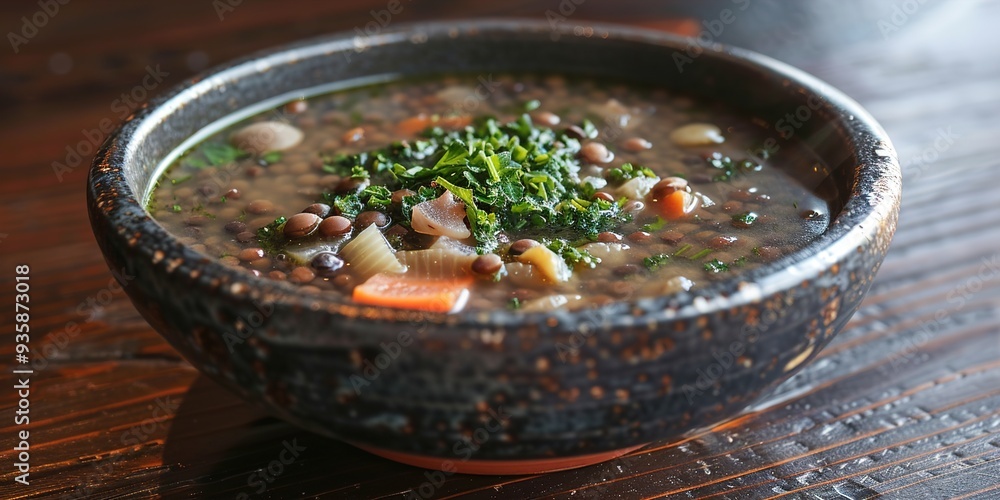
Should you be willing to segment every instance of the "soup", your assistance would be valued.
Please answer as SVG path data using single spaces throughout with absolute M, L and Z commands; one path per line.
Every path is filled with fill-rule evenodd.
M 592 306 L 616 300 L 694 290 L 721 279 L 728 279 L 797 249 L 823 232 L 830 221 L 830 207 L 814 188 L 826 177 L 825 168 L 805 146 L 788 137 L 771 154 L 756 147 L 769 137 L 768 124 L 723 108 L 657 89 L 596 80 L 569 80 L 557 76 L 489 75 L 379 84 L 293 101 L 217 130 L 169 164 L 149 198 L 149 212 L 185 244 L 230 266 L 271 279 L 292 282 L 312 292 L 332 291 L 347 302 L 440 312 L 502 308 L 535 311 Z

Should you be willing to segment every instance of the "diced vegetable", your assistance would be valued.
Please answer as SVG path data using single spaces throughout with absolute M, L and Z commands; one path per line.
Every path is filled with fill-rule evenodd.
M 407 268 L 406 274 L 412 277 L 433 279 L 457 278 L 469 275 L 472 262 L 477 258 L 475 254 L 465 254 L 438 248 L 434 249 L 403 251 L 397 252 L 396 256 Z
M 509 282 L 515 286 L 530 288 L 539 288 L 551 286 L 534 265 L 518 262 L 511 262 L 505 264 L 507 275 L 504 280 Z
M 519 309 L 528 312 L 545 311 L 549 311 L 561 308 L 570 308 L 585 301 L 581 295 L 572 295 L 556 294 L 546 296 L 532 300 L 520 306 Z
M 401 273 L 406 271 L 406 267 L 396 258 L 389 243 L 375 225 L 370 225 L 342 248 L 340 254 L 346 261 L 352 273 L 362 279 L 366 279 L 379 273 Z
M 464 307 L 469 295 L 469 288 L 473 282 L 473 278 L 465 278 L 445 280 L 437 280 L 413 278 L 408 276 L 380 273 L 374 275 L 362 284 L 354 288 L 353 300 L 362 304 L 444 313 L 456 312 Z
M 396 131 L 400 134 L 406 136 L 412 136 L 417 134 L 428 128 L 431 124 L 431 120 L 426 114 L 419 114 L 419 115 L 403 120 L 397 124 Z
M 428 249 L 438 249 L 450 252 L 475 256 L 476 254 L 475 248 L 459 241 L 445 236 L 440 236 Z
M 656 177 L 638 176 L 624 183 L 615 191 L 619 197 L 623 197 L 634 200 L 643 200 L 652 188 L 660 179 Z
M 620 243 L 592 242 L 579 247 L 600 260 L 602 266 L 619 266 L 628 263 L 631 256 L 628 250 L 630 249 L 629 245 Z
M 540 272 L 543 278 L 551 282 L 564 282 L 569 280 L 572 275 L 572 272 L 563 259 L 557 254 L 544 246 L 536 246 L 529 249 L 517 257 L 517 261 L 532 265 Z
M 683 218 L 696 210 L 699 204 L 699 199 L 686 191 L 676 191 L 652 204 L 661 216 L 669 220 L 675 220 Z
M 450 191 L 445 191 L 441 196 L 435 199 L 419 203 L 412 208 L 411 225 L 414 230 L 419 233 L 440 236 L 445 236 L 455 239 L 464 239 L 471 236 L 471 232 L 465 224 L 466 208 L 465 203 L 456 199 Z

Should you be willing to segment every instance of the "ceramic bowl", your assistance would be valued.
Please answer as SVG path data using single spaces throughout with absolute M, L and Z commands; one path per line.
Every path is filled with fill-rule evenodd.
M 345 440 L 392 459 L 431 468 L 472 473 L 526 473 L 562 469 L 605 460 L 655 440 L 669 439 L 734 416 L 806 365 L 847 322 L 869 288 L 893 236 L 901 193 L 901 173 L 892 147 L 883 129 L 854 101 L 809 75 L 758 54 L 726 46 L 702 47 L 688 39 L 626 27 L 594 25 L 591 33 L 541 21 L 467 21 L 402 26 L 362 38 L 352 32 L 316 39 L 251 56 L 188 81 L 136 112 L 108 139 L 94 161 L 87 188 L 92 227 L 110 268 L 134 277 L 124 288 L 139 312 L 195 367 L 250 401 L 306 429 Z M 773 263 L 689 293 L 621 301 L 595 309 L 538 313 L 498 310 L 445 315 L 351 305 L 226 266 L 187 247 L 150 217 L 143 204 L 163 157 L 209 123 L 260 102 L 298 95 L 305 89 L 372 77 L 393 79 L 449 73 L 554 72 L 569 76 L 609 76 L 722 102 L 773 126 L 791 113 L 799 118 L 793 134 L 808 145 L 828 167 L 826 188 L 834 192 L 832 225 L 820 238 Z M 770 129 L 776 143 L 784 139 L 779 130 Z

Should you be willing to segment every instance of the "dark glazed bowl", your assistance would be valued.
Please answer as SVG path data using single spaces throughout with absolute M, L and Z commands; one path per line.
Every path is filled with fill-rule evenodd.
M 87 189 L 92 227 L 110 268 L 136 276 L 124 288 L 142 315 L 193 364 L 209 376 L 291 422 L 399 460 L 430 467 L 482 473 L 538 472 L 581 465 L 732 417 L 801 368 L 845 325 L 869 288 L 894 233 L 901 190 L 901 173 L 892 147 L 882 128 L 851 99 L 804 73 L 751 52 L 720 46 L 689 52 L 689 40 L 661 33 L 614 26 L 595 26 L 591 37 L 531 21 L 468 21 L 404 26 L 363 40 L 342 34 L 286 47 L 238 61 L 185 83 L 134 114 L 105 144 L 94 161 Z M 828 166 L 827 190 L 837 192 L 830 229 L 801 250 L 740 276 L 690 293 L 630 300 L 583 311 L 527 314 L 502 310 L 445 315 L 351 305 L 228 267 L 185 246 L 149 217 L 141 199 L 154 181 L 154 169 L 168 153 L 209 123 L 259 102 L 312 87 L 364 77 L 401 77 L 457 71 L 488 74 L 506 72 L 557 72 L 568 75 L 610 76 L 723 102 L 770 125 L 795 112 L 803 122 L 795 132 Z

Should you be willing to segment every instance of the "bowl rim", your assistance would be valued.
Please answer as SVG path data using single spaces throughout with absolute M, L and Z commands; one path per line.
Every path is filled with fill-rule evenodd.
M 491 310 L 465 310 L 452 314 L 432 313 L 353 304 L 331 299 L 343 296 L 334 291 L 310 292 L 292 284 L 255 276 L 243 270 L 231 268 L 182 244 L 147 212 L 141 194 L 134 193 L 124 175 L 125 166 L 135 159 L 136 146 L 154 131 L 158 123 L 179 107 L 196 100 L 199 94 L 222 81 L 258 73 L 263 67 L 272 72 L 303 58 L 331 56 L 334 52 L 358 49 L 355 33 L 345 31 L 273 47 L 220 65 L 185 80 L 132 113 L 106 140 L 95 156 L 88 177 L 88 208 L 93 225 L 100 218 L 119 230 L 111 236 L 125 240 L 127 235 L 138 234 L 138 241 L 129 246 L 139 253 L 129 257 L 154 260 L 152 241 L 180 248 L 183 260 L 204 267 L 200 275 L 220 277 L 216 293 L 238 300 L 249 297 L 304 310 L 325 308 L 329 313 L 364 323 L 398 322 L 489 327 L 513 326 L 554 316 L 565 318 L 587 315 L 608 327 L 688 319 L 761 302 L 769 296 L 814 279 L 872 242 L 898 208 L 901 192 L 901 170 L 892 144 L 883 128 L 854 100 L 813 76 L 762 54 L 723 44 L 702 45 L 703 56 L 765 72 L 821 99 L 836 113 L 834 120 L 846 134 L 856 162 L 856 180 L 841 212 L 833 219 L 825 232 L 796 251 L 734 277 L 709 284 L 692 292 L 617 300 L 605 305 L 569 311 L 523 312 L 498 308 Z M 368 46 L 402 43 L 421 43 L 433 38 L 474 38 L 484 36 L 511 36 L 526 32 L 549 34 L 552 38 L 581 36 L 565 23 L 555 26 L 546 21 L 534 19 L 467 19 L 431 22 L 400 23 L 368 38 Z M 594 33 L 607 34 L 607 38 L 660 46 L 665 49 L 682 50 L 697 40 L 665 32 L 616 24 L 593 23 Z

